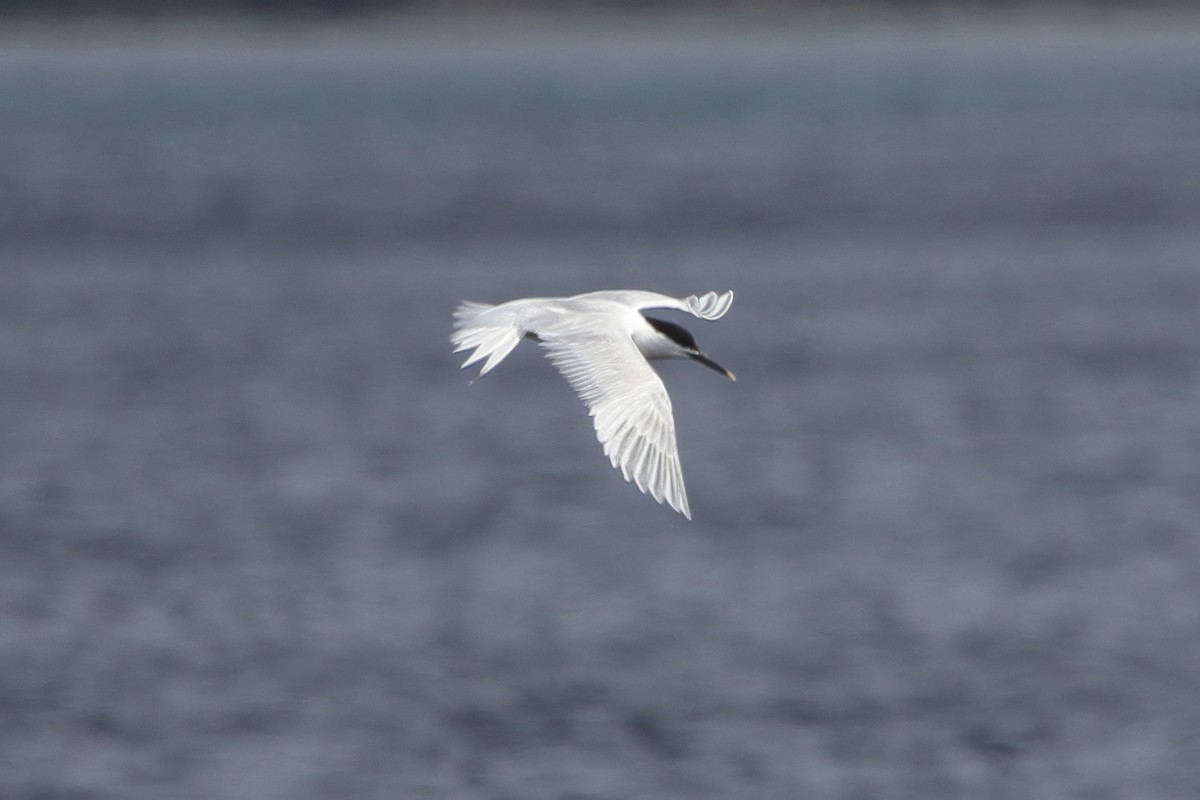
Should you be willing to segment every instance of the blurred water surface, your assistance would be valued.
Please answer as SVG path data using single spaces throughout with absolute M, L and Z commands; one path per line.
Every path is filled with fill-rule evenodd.
M 236 798 L 415 797 L 1196 798 L 1200 789 L 1200 314 L 1200 17 L 1182 15 L 837 19 L 766 26 L 567 20 L 554 25 L 22 26 L 4 34 L 0 52 L 0 790 L 5 797 Z M 532 347 L 470 387 L 447 343 L 453 304 L 619 287 L 738 292 L 731 314 L 718 323 L 687 322 L 703 346 L 740 376 L 735 385 L 686 364 L 666 364 L 695 521 L 689 523 L 638 494 L 607 466 L 578 401 Z

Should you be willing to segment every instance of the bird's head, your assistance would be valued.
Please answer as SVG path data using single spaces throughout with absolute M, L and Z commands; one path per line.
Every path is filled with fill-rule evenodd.
M 665 358 L 676 357 L 692 359 L 722 374 L 731 380 L 736 380 L 734 374 L 707 356 L 699 347 L 693 335 L 685 327 L 673 322 L 643 315 L 649 324 L 661 335 L 658 348 L 654 352 L 646 354 L 648 358 Z

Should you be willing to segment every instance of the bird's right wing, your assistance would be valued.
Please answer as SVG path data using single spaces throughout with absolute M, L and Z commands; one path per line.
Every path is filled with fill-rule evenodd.
M 593 324 L 541 334 L 541 344 L 550 360 L 580 396 L 592 417 L 597 436 L 613 466 L 621 470 L 623 477 L 660 503 L 664 502 L 687 518 L 691 518 L 678 452 L 670 399 L 662 380 L 641 354 L 630 336 L 616 328 L 597 327 Z

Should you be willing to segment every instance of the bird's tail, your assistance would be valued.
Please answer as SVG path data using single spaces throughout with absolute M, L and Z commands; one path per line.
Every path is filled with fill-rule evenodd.
M 504 359 L 520 342 L 522 333 L 510 314 L 496 313 L 498 306 L 467 301 L 460 304 L 454 314 L 455 330 L 450 339 L 455 346 L 454 353 L 474 348 L 473 352 L 463 364 L 463 368 L 486 358 L 479 376 L 487 373 Z

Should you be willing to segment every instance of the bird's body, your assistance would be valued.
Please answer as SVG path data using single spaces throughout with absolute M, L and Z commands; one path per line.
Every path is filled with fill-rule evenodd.
M 649 366 L 648 359 L 692 358 L 733 379 L 733 375 L 704 354 L 683 326 L 642 314 L 643 309 L 661 308 L 682 311 L 710 321 L 724 316 L 732 301 L 732 292 L 677 298 L 638 289 L 596 292 L 563 298 L 523 298 L 496 305 L 463 302 L 455 313 L 455 331 L 451 338 L 455 351 L 474 350 L 463 366 L 482 361 L 481 377 L 503 360 L 524 337 L 535 340 L 588 406 L 598 437 L 613 465 L 644 492 L 691 518 L 678 454 L 670 399 L 658 374 Z

